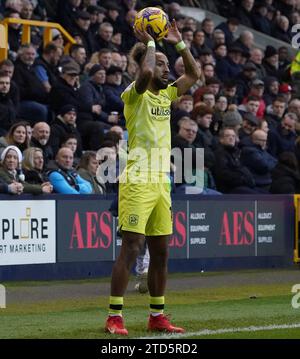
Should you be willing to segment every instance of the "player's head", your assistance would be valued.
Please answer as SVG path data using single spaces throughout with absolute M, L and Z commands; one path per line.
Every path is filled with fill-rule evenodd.
M 168 85 L 169 71 L 170 72 L 168 59 L 164 54 L 160 52 L 156 52 L 156 64 L 154 74 L 151 85 L 156 90 L 165 89 Z M 136 43 L 132 49 L 130 55 L 133 60 L 141 67 L 143 60 L 147 50 L 147 46 L 142 43 Z
M 156 64 L 154 74 L 152 80 L 152 85 L 156 91 L 157 90 L 164 89 L 168 87 L 169 79 L 169 73 L 170 71 L 169 66 L 169 62 L 165 54 L 161 53 L 162 52 L 157 52 L 156 55 Z

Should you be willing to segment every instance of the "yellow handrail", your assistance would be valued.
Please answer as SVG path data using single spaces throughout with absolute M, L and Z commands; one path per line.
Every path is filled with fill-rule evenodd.
M 298 227 L 300 220 L 300 213 L 299 209 L 300 203 L 299 204 L 300 199 L 300 195 L 294 195 L 295 214 L 295 238 L 294 257 L 294 261 L 295 263 L 299 263 L 300 262 L 299 251 L 299 227 Z
M 40 21 L 32 20 L 28 20 L 12 18 L 6 18 L 0 22 L 0 61 L 7 59 L 8 55 L 8 24 L 19 24 L 23 25 L 21 44 L 27 44 L 31 42 L 31 34 L 30 27 L 32 26 L 45 28 L 43 35 L 43 43 L 44 47 L 50 42 L 52 41 L 52 29 L 58 29 L 67 42 L 64 48 L 64 53 L 68 54 L 70 46 L 76 43 L 75 39 L 58 23 Z

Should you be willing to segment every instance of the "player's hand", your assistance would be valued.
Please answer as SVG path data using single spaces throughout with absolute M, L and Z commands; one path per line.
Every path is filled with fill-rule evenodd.
M 173 20 L 169 28 L 168 34 L 164 39 L 168 42 L 175 45 L 181 41 L 182 41 L 182 36 L 180 32 L 177 27 L 176 21 L 174 20 Z
M 146 45 L 150 41 L 154 41 L 153 37 L 145 30 L 140 30 L 134 27 L 134 33 L 136 37 L 138 40 Z

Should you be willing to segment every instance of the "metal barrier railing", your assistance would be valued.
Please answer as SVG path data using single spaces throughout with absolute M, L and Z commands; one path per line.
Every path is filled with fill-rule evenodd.
M 64 53 L 67 54 L 71 45 L 76 43 L 75 39 L 58 23 L 29 20 L 20 19 L 12 18 L 6 18 L 0 22 L 0 61 L 7 59 L 8 55 L 8 28 L 9 24 L 22 24 L 22 33 L 21 44 L 27 44 L 31 42 L 31 26 L 40 27 L 44 28 L 43 37 L 43 43 L 44 47 L 50 42 L 52 41 L 52 29 L 56 29 L 59 30 L 66 41 L 66 44 L 64 48 Z
M 295 263 L 299 263 L 300 262 L 299 247 L 299 243 L 300 239 L 299 236 L 300 230 L 299 232 L 300 220 L 300 195 L 294 195 L 295 214 L 295 238 L 294 257 L 294 261 Z

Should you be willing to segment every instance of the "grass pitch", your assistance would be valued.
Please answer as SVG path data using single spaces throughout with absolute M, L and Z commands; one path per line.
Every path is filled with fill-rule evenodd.
M 291 302 L 292 298 L 291 287 L 296 283 L 287 283 L 281 284 L 272 283 L 268 284 L 258 284 L 204 288 L 197 288 L 180 291 L 168 291 L 166 297 L 166 313 L 171 313 L 173 322 L 186 329 L 186 335 L 169 337 L 194 339 L 203 338 L 273 338 L 296 339 L 300 338 L 300 309 L 293 309 Z M 107 313 L 107 295 L 65 298 L 57 300 L 50 299 L 31 302 L 22 302 L 22 293 L 20 293 L 20 300 L 11 304 L 8 302 L 6 309 L 0 309 L 0 338 L 23 338 L 40 339 L 57 338 L 107 339 L 112 337 L 103 331 L 104 324 Z M 126 326 L 129 331 L 129 338 L 167 337 L 162 334 L 147 333 L 148 297 L 131 291 L 126 295 L 124 313 Z M 34 290 L 34 286 L 45 285 L 55 288 L 57 282 L 39 283 L 31 283 L 6 284 L 7 290 L 18 291 L 18 285 L 21 292 L 25 289 Z M 76 283 L 79 287 L 82 283 L 95 283 L 95 281 L 74 282 L 68 281 L 65 286 Z M 175 275 L 178 280 L 185 281 L 188 275 Z M 212 277 L 217 275 L 213 272 Z

